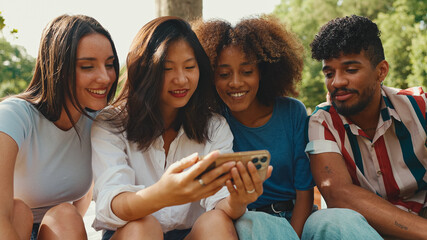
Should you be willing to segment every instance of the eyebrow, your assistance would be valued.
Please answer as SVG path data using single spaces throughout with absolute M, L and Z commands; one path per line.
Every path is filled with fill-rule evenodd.
M 193 58 L 190 58 L 184 61 L 184 63 L 186 63 L 194 60 L 195 62 L 196 60 L 196 59 L 192 57 Z M 167 60 L 166 58 L 165 62 L 173 63 L 175 62 L 171 60 Z
M 77 58 L 77 61 L 87 60 L 89 61 L 93 61 L 97 59 L 93 57 L 83 57 L 81 58 Z M 111 56 L 107 58 L 107 60 L 114 59 L 116 58 L 113 56 Z
M 257 62 L 244 62 L 239 65 L 241 66 L 245 66 L 254 64 Z M 218 67 L 231 67 L 231 65 L 227 64 L 220 64 L 222 65 L 218 65 Z
M 361 64 L 361 62 L 360 61 L 352 60 L 348 60 L 350 61 L 346 61 L 341 64 L 342 65 L 348 65 L 357 64 Z M 331 69 L 331 67 L 327 65 L 326 65 L 322 68 L 322 72 L 323 71 Z

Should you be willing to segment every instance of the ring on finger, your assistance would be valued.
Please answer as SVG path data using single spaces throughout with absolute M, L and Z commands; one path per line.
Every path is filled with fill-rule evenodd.
M 247 190 L 247 193 L 251 194 L 255 192 L 255 189 L 251 189 L 253 190 Z
M 199 177 L 198 181 L 201 186 L 205 186 L 205 185 L 204 181 L 200 178 Z

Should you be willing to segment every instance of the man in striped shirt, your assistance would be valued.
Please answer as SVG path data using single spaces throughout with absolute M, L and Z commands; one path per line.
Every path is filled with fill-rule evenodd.
M 306 150 L 310 157 L 313 176 L 329 208 L 318 211 L 308 219 L 304 229 L 303 239 L 381 239 L 381 237 L 403 239 L 427 239 L 427 219 L 417 215 L 426 208 L 427 178 L 426 170 L 427 163 L 426 111 L 427 99 L 421 88 L 402 90 L 387 87 L 382 84 L 390 67 L 385 59 L 377 25 L 365 17 L 351 16 L 332 20 L 322 27 L 312 43 L 312 58 L 323 62 L 322 69 L 328 91 L 328 102 L 319 105 L 307 122 L 307 134 L 308 142 Z

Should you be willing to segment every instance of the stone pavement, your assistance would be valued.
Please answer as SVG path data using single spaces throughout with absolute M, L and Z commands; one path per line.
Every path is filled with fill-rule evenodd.
M 87 212 L 86 213 L 83 220 L 84 220 L 85 225 L 88 237 L 88 240 L 101 240 L 102 236 L 102 232 L 100 231 L 95 231 L 91 226 L 95 217 L 95 205 L 94 201 L 92 201 Z

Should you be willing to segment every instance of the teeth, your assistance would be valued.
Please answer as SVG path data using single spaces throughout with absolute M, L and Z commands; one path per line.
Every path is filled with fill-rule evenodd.
M 176 91 L 172 91 L 172 93 L 177 94 L 182 94 L 186 92 L 188 90 L 174 90 Z
M 101 95 L 105 94 L 107 90 L 106 89 L 102 90 L 88 89 L 86 89 L 90 92 L 96 94 Z
M 245 95 L 247 93 L 245 92 L 240 92 L 236 93 L 230 93 L 230 96 L 235 97 L 240 97 Z

